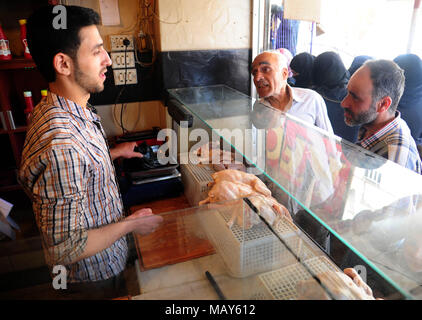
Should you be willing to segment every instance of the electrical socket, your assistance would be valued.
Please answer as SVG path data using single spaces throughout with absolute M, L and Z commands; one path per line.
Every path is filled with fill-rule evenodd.
M 133 36 L 131 35 L 110 35 L 110 43 L 111 51 L 124 51 L 125 49 L 128 50 L 134 50 L 134 45 Z M 126 48 L 122 41 L 127 38 L 128 39 L 130 43 L 129 44 Z
M 136 84 L 137 82 L 137 73 L 135 68 L 130 68 L 132 69 L 117 69 L 113 70 L 114 80 L 115 85 L 124 85 L 125 83 L 125 73 L 126 75 L 126 84 Z
M 125 63 L 125 52 L 111 52 L 112 67 L 113 69 L 126 68 L 134 68 L 135 66 L 135 60 L 134 51 L 128 51 L 130 52 L 126 52 L 126 66 Z

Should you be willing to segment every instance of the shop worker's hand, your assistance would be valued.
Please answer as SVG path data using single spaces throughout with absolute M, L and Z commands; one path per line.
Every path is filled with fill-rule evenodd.
M 161 216 L 153 214 L 151 208 L 144 208 L 136 211 L 125 219 L 131 221 L 135 224 L 133 230 L 136 233 L 142 235 L 146 235 L 155 231 L 159 227 L 163 220 Z
M 115 145 L 115 147 L 110 149 L 111 156 L 113 160 L 119 158 L 119 157 L 126 158 L 133 158 L 138 157 L 136 158 L 141 158 L 143 157 L 142 153 L 135 151 L 134 150 L 136 146 L 136 142 L 123 142 L 125 143 L 120 143 Z

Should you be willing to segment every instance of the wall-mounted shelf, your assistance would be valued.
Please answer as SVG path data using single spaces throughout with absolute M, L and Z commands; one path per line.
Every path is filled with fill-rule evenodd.
M 25 101 L 23 95 L 23 91 L 32 91 L 33 95 L 33 101 L 35 105 L 41 100 L 41 89 L 47 89 L 48 85 L 37 69 L 34 61 L 20 57 L 5 61 L 0 61 L 0 99 L 0 111 L 4 119 L 4 123 L 1 123 L 0 136 L 0 144 L 6 155 L 0 161 L 0 193 L 21 190 L 16 179 L 16 172 L 19 167 L 27 128 L 24 111 L 25 107 Z
M 13 58 L 12 60 L 0 61 L 0 70 L 8 70 L 27 69 L 31 69 L 36 68 L 36 66 L 33 60 L 22 58 Z

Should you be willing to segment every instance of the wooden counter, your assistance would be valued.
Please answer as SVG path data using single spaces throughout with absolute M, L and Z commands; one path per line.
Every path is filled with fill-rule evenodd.
M 215 253 L 214 248 L 208 240 L 196 235 L 192 226 L 191 221 L 194 217 L 193 211 L 182 210 L 190 207 L 189 203 L 184 195 L 178 197 L 154 201 L 131 207 L 131 213 L 141 208 L 151 208 L 154 214 L 171 213 L 162 215 L 164 219 L 163 222 L 157 230 L 149 235 L 143 236 L 133 234 L 139 260 L 139 267 L 141 271 L 160 267 L 185 261 Z

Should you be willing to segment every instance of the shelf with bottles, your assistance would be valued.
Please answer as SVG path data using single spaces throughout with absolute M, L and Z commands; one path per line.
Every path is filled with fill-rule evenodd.
M 29 91 L 32 93 L 32 101 L 35 106 L 41 99 L 41 90 L 45 89 L 48 87 L 46 82 L 39 72 L 35 67 L 31 69 L 14 69 L 0 70 L 0 83 L 4 90 L 5 91 L 0 92 L 0 108 L 2 112 L 2 117 L 7 118 L 9 124 L 6 129 L 2 122 L 2 129 L 11 132 L 21 132 L 26 130 L 27 123 L 25 111 L 27 106 L 24 95 L 24 92 Z
M 12 152 L 3 152 L 1 157 L 0 158 L 0 167 L 2 170 L 5 169 L 9 169 L 14 168 L 16 167 L 15 162 L 15 160 Z M 12 148 L 11 143 L 8 136 L 6 135 L 1 135 L 0 138 L 0 145 L 6 150 L 11 150 Z
M 27 128 L 27 126 L 19 126 L 14 129 L 10 130 L 8 130 L 0 128 L 0 135 L 14 134 L 19 133 L 26 132 Z
M 18 183 L 16 178 L 17 176 L 17 169 L 15 168 L 8 168 L 10 169 L 1 170 L 0 173 L 0 197 L 2 197 L 2 193 L 12 191 L 20 190 L 22 189 L 20 185 Z
M 27 59 L 23 57 L 15 57 L 10 60 L 6 60 L 2 61 L 0 59 L 0 70 L 9 70 L 28 69 L 32 69 L 36 68 L 36 66 L 35 62 L 31 59 Z
M 15 129 L 9 131 L 12 133 L 22 133 L 26 132 L 27 128 L 27 127 L 25 124 L 24 126 L 20 126 L 15 128 Z
M 0 144 L 5 151 L 0 159 L 0 193 L 5 192 L 19 190 L 21 188 L 17 182 L 16 178 L 18 169 L 20 164 L 23 146 L 25 139 L 26 132 L 21 129 L 22 131 L 11 134 L 0 135 Z
M 27 132 L 23 131 L 22 132 L 18 132 L 10 136 L 10 139 L 15 160 L 16 166 L 19 167 L 21 159 L 23 147 L 25 141 L 26 133 Z

